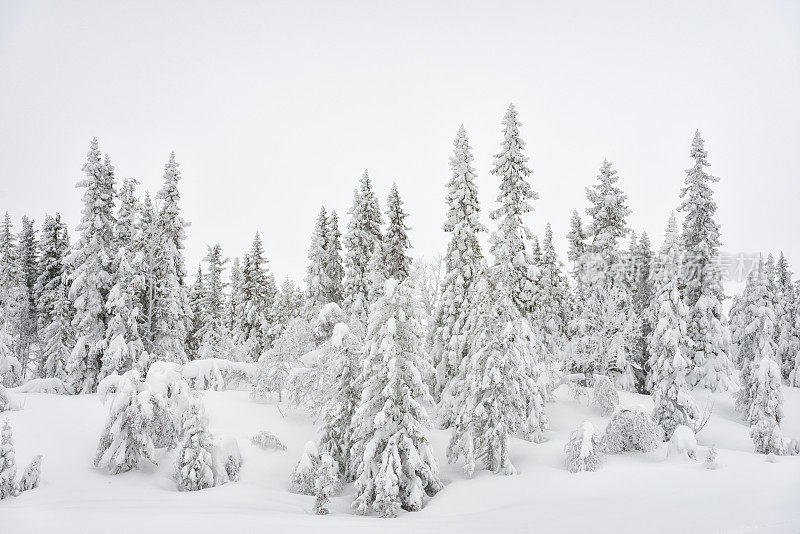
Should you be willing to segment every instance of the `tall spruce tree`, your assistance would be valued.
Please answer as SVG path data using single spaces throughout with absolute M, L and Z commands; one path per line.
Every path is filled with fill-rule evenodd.
M 328 302 L 334 302 L 339 305 L 342 305 L 343 291 L 342 285 L 344 273 L 341 254 L 342 246 L 337 212 L 333 210 L 328 218 L 328 223 L 326 228 L 325 239 L 327 260 L 326 261 L 327 276 L 330 282 L 328 300 Z
M 525 242 L 533 236 L 522 220 L 523 215 L 534 210 L 529 202 L 538 199 L 538 194 L 534 192 L 528 179 L 532 171 L 525 165 L 529 158 L 522 153 L 526 143 L 520 138 L 520 125 L 515 107 L 511 103 L 503 120 L 503 139 L 500 152 L 496 155 L 490 172 L 500 179 L 500 192 L 496 201 L 501 205 L 489 214 L 491 219 L 499 221 L 497 230 L 493 232 L 490 240 L 492 253 L 497 263 L 506 263 L 513 266 L 509 287 L 513 300 L 523 315 L 533 312 L 536 269 Z
M 720 228 L 714 218 L 717 207 L 710 184 L 720 180 L 704 171 L 709 165 L 703 139 L 698 130 L 694 136 L 690 153 L 694 163 L 686 172 L 685 185 L 681 191 L 681 202 L 679 210 L 685 213 L 682 236 L 684 255 L 683 294 L 690 311 L 689 334 L 693 341 L 692 372 L 689 377 L 690 385 L 697 385 L 713 390 L 728 389 L 732 367 L 728 353 L 730 349 L 730 333 L 726 325 L 721 303 L 724 298 L 718 261 L 720 242 Z
M 305 314 L 308 320 L 315 318 L 321 308 L 330 301 L 328 299 L 331 295 L 331 283 L 328 266 L 329 254 L 327 248 L 328 219 L 326 209 L 322 206 L 318 215 L 312 236 L 308 254 L 308 263 L 306 279 L 306 293 Z
M 344 264 L 345 272 L 343 294 L 344 311 L 352 317 L 355 317 L 365 328 L 369 303 L 369 268 L 375 254 L 380 254 L 382 238 L 381 226 L 382 220 L 378 200 L 372 189 L 372 183 L 366 170 L 360 181 L 359 189 L 354 192 L 353 204 L 349 212 L 348 230 L 343 242 L 346 250 Z
M 173 151 L 164 167 L 163 185 L 156 197 L 162 202 L 157 217 L 157 236 L 156 240 L 153 315 L 152 333 L 153 337 L 151 358 L 155 361 L 168 361 L 182 363 L 186 362 L 185 343 L 187 330 L 191 324 L 191 310 L 189 306 L 187 289 L 185 285 L 186 269 L 183 253 L 185 236 L 185 229 L 188 225 L 180 215 L 178 183 L 182 177 Z
M 421 306 L 415 300 L 410 286 L 390 278 L 386 283 L 382 295 L 374 304 L 370 312 L 361 382 L 364 386 L 359 406 L 353 418 L 354 436 L 353 450 L 359 460 L 356 471 L 354 508 L 363 513 L 371 509 L 386 517 L 393 517 L 399 507 L 410 512 L 422 509 L 424 495 L 432 496 L 442 488 L 438 473 L 438 463 L 423 429 L 430 424 L 425 408 L 420 404 L 421 400 L 431 400 L 422 378 L 430 364 L 424 349 Z
M 111 266 L 112 285 L 105 306 L 109 316 L 106 332 L 106 348 L 103 354 L 99 376 L 101 379 L 114 373 L 122 374 L 134 368 L 145 371 L 147 362 L 139 329 L 139 306 L 137 289 L 141 284 L 141 277 L 137 267 L 137 258 L 132 250 L 134 246 L 135 221 L 138 201 L 135 194 L 136 180 L 125 179 L 119 193 L 120 208 L 117 216 L 116 233 L 117 252 Z
M 72 326 L 73 309 L 68 297 L 68 275 L 65 262 L 70 247 L 67 226 L 62 222 L 60 214 L 56 212 L 55 216 L 46 216 L 43 223 L 40 242 L 41 248 L 39 275 L 37 282 L 37 289 L 39 305 L 39 327 L 42 339 L 41 372 L 42 377 L 66 380 L 66 366 L 70 351 L 74 345 L 74 336 Z
M 18 285 L 16 294 L 18 307 L 16 320 L 17 330 L 17 352 L 24 374 L 30 370 L 34 372 L 38 371 L 34 351 L 39 351 L 38 312 L 38 303 L 36 285 L 39 274 L 39 257 L 38 244 L 33 220 L 23 215 L 21 230 L 18 237 L 16 259 L 17 263 Z
M 776 339 L 777 343 L 776 350 L 776 360 L 781 367 L 783 377 L 788 378 L 794 364 L 795 358 L 800 352 L 800 309 L 798 305 L 800 301 L 794 285 L 791 278 L 792 274 L 782 251 L 777 264 L 776 283 Z
M 686 378 L 690 361 L 691 338 L 688 337 L 687 326 L 689 311 L 680 293 L 678 285 L 680 266 L 680 251 L 677 232 L 677 224 L 673 213 L 670 217 L 654 278 L 656 289 L 649 313 L 653 319 L 653 329 L 648 337 L 649 365 L 651 372 L 649 381 L 653 392 L 654 407 L 653 418 L 663 429 L 666 437 L 670 438 L 678 425 L 685 425 L 695 429 L 698 410 L 690 394 Z
M 387 221 L 387 228 L 384 236 L 382 249 L 384 265 L 384 275 L 388 278 L 393 278 L 401 283 L 408 278 L 412 261 L 407 252 L 411 247 L 407 232 L 409 228 L 404 221 L 408 215 L 403 209 L 403 203 L 399 195 L 396 183 L 393 183 L 388 196 L 386 213 Z
M 268 261 L 264 255 L 263 247 L 260 235 L 256 233 L 242 273 L 242 309 L 243 313 L 241 331 L 241 335 L 236 341 L 246 347 L 250 359 L 256 361 L 269 347 L 269 333 L 271 317 L 271 309 L 276 297 L 276 291 L 274 278 L 267 268 Z
M 651 334 L 654 324 L 653 319 L 649 311 L 652 302 L 655 296 L 655 283 L 652 277 L 654 256 L 648 234 L 643 232 L 636 245 L 633 255 L 633 287 L 632 302 L 635 315 L 641 319 L 641 329 L 635 347 L 635 351 L 631 359 L 636 365 L 635 374 L 637 391 L 641 393 L 650 393 L 646 379 L 650 371 L 648 362 L 649 358 L 647 341 Z
M 203 324 L 203 305 L 205 297 L 205 285 L 203 275 L 202 266 L 198 266 L 197 272 L 195 276 L 195 280 L 189 291 L 189 305 L 192 312 L 192 322 L 189 330 L 187 334 L 187 340 L 186 347 L 188 360 L 192 360 L 197 358 L 200 345 L 202 344 L 201 331 Z
M 76 333 L 76 343 L 68 362 L 68 386 L 76 393 L 90 393 L 96 390 L 101 364 L 106 346 L 105 336 L 109 315 L 106 305 L 109 291 L 113 283 L 111 265 L 116 253 L 114 234 L 115 220 L 113 211 L 115 199 L 114 188 L 114 168 L 107 155 L 103 160 L 95 137 L 87 154 L 87 160 L 83 167 L 86 178 L 78 182 L 77 186 L 84 189 L 82 217 L 77 229 L 80 234 L 67 261 L 70 266 L 70 284 L 69 295 L 76 311 L 73 322 Z
M 448 208 L 443 230 L 451 235 L 444 260 L 445 271 L 433 323 L 434 330 L 431 356 L 437 375 L 435 394 L 439 397 L 457 373 L 465 354 L 459 348 L 464 308 L 469 290 L 479 269 L 483 256 L 478 234 L 488 231 L 480 220 L 480 205 L 475 181 L 476 175 L 472 166 L 473 156 L 466 131 L 462 124 L 453 143 L 454 147 L 450 162 L 452 174 L 447 183 L 446 203 Z
M 225 266 L 229 260 L 222 255 L 222 249 L 219 244 L 208 247 L 208 252 L 204 260 L 207 264 L 207 274 L 205 280 L 205 293 L 202 309 L 203 325 L 198 333 L 201 340 L 200 357 L 221 357 L 226 343 L 229 338 L 229 331 L 227 327 L 225 303 L 226 302 L 225 291 L 226 284 L 223 279 L 223 274 Z

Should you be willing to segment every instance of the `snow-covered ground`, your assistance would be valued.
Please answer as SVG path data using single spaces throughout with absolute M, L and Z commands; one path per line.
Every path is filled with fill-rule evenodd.
M 262 532 L 353 532 L 668 532 L 683 533 L 706 532 L 800 532 L 800 457 L 782 457 L 774 464 L 754 452 L 747 430 L 727 393 L 697 398 L 702 406 L 713 402 L 713 415 L 699 435 L 698 461 L 666 457 L 666 443 L 654 452 L 606 456 L 599 472 L 571 474 L 563 467 L 563 448 L 570 433 L 586 418 L 601 430 L 609 419 L 570 397 L 563 385 L 557 392 L 557 402 L 546 406 L 551 423 L 548 441 L 540 445 L 514 439 L 511 457 L 520 474 L 506 477 L 479 470 L 473 479 L 466 479 L 459 466 L 446 464 L 445 452 L 450 432 L 430 430 L 445 486 L 419 513 L 401 513 L 397 520 L 357 516 L 350 509 L 353 487 L 347 487 L 332 503 L 330 516 L 315 516 L 312 512 L 313 498 L 288 492 L 288 476 L 306 441 L 316 438 L 316 426 L 304 412 L 252 401 L 246 391 L 203 392 L 213 433 L 236 436 L 245 458 L 241 481 L 197 492 L 179 492 L 170 477 L 175 452 L 158 451 L 159 466 L 115 476 L 92 467 L 92 459 L 107 412 L 96 395 L 12 394 L 23 409 L 2 414 L 13 426 L 18 468 L 22 469 L 37 452 L 44 455 L 41 487 L 0 503 L 0 534 L 55 532 L 63 533 Z M 800 437 L 800 389 L 786 389 L 784 435 Z M 266 451 L 250 445 L 249 438 L 263 428 L 274 432 L 289 447 L 286 452 Z M 704 470 L 702 459 L 711 444 L 718 446 L 720 469 Z M 622 392 L 620 401 L 627 406 L 653 406 L 649 397 Z

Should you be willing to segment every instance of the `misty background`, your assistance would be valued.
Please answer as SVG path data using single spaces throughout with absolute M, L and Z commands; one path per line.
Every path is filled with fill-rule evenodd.
M 0 211 L 8 210 L 18 231 L 20 217 L 27 213 L 39 226 L 45 213 L 61 212 L 73 232 L 79 219 L 82 191 L 75 189 L 93 135 L 116 167 L 116 178 L 137 177 L 141 191 L 160 189 L 164 165 L 172 149 L 181 165 L 182 214 L 189 223 L 186 256 L 191 274 L 211 243 L 220 242 L 227 257 L 242 256 L 259 230 L 275 277 L 303 281 L 311 233 L 320 204 L 339 212 L 344 233 L 353 191 L 363 170 L 368 168 L 383 208 L 391 183 L 395 180 L 410 216 L 413 256 L 430 258 L 443 252 L 448 238 L 441 229 L 452 142 L 460 123 L 466 126 L 474 151 L 485 224 L 497 193 L 497 179 L 488 172 L 500 143 L 501 119 L 510 101 L 516 104 L 539 198 L 526 222 L 537 235 L 551 221 L 563 262 L 570 212 L 586 207 L 584 188 L 593 184 L 603 157 L 613 161 L 633 212 L 627 223 L 638 234 L 646 230 L 658 247 L 671 210 L 677 208 L 693 134 L 698 128 L 706 141 L 712 173 L 722 179 L 714 186 L 724 252 L 784 252 L 793 270 L 800 271 L 800 241 L 797 237 L 800 196 L 800 2 L 607 2 L 226 2 L 37 2 L 0 0 Z

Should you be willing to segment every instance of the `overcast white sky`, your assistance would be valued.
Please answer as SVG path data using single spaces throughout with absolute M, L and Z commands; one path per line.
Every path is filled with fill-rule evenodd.
M 407 204 L 416 256 L 431 256 L 442 251 L 448 238 L 442 231 L 444 185 L 450 174 L 448 161 L 457 127 L 463 122 L 473 144 L 484 216 L 496 197 L 496 179 L 487 172 L 500 141 L 500 121 L 510 100 L 517 105 L 540 199 L 528 222 L 537 234 L 551 220 L 562 251 L 572 208 L 585 208 L 584 187 L 593 182 L 604 156 L 614 162 L 633 209 L 630 226 L 660 240 L 670 211 L 677 205 L 692 136 L 698 128 L 706 139 L 713 173 L 721 177 L 716 192 L 725 251 L 785 251 L 794 270 L 800 273 L 800 241 L 797 237 L 800 193 L 800 2 L 432 2 L 41 2 L 0 0 L 0 210 L 8 209 L 16 223 L 24 213 L 40 222 L 44 213 L 61 211 L 73 229 L 79 218 L 81 192 L 74 188 L 91 138 L 96 135 L 122 177 L 137 177 L 146 189 L 157 191 L 169 150 L 174 150 L 183 169 L 183 214 L 190 223 L 186 255 L 193 271 L 209 243 L 220 242 L 227 256 L 241 255 L 260 230 L 275 275 L 303 279 L 310 233 L 320 204 L 339 211 L 344 224 L 357 178 L 368 167 L 383 203 L 393 180 Z

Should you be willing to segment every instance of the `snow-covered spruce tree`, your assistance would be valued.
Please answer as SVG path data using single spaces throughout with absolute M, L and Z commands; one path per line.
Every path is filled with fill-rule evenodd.
M 544 409 L 544 398 L 538 384 L 537 356 L 532 352 L 534 335 L 527 319 L 522 316 L 512 298 L 513 270 L 508 264 L 498 264 L 489 273 L 483 272 L 477 278 L 470 295 L 469 316 L 466 321 L 470 339 L 467 358 L 463 361 L 458 373 L 445 395 L 451 399 L 454 413 L 451 438 L 447 453 L 449 462 L 454 463 L 463 457 L 465 473 L 470 477 L 474 471 L 476 460 L 481 461 L 487 470 L 499 473 L 515 474 L 516 470 L 509 459 L 510 438 L 519 432 L 527 439 L 541 441 L 548 424 Z
M 236 338 L 240 337 L 243 323 L 243 310 L 242 265 L 248 262 L 247 253 L 241 260 L 234 256 L 230 271 L 230 280 L 229 284 L 230 290 L 226 300 L 226 326 L 231 333 L 232 337 Z
M 631 212 L 626 203 L 627 197 L 617 184 L 618 177 L 610 162 L 605 159 L 597 177 L 598 183 L 586 189 L 586 195 L 590 205 L 586 210 L 591 219 L 587 227 L 587 242 L 581 277 L 585 284 L 579 314 L 573 321 L 572 328 L 574 335 L 570 343 L 568 362 L 573 370 L 586 373 L 603 374 L 613 374 L 618 386 L 624 389 L 634 389 L 635 381 L 633 358 L 642 322 L 634 312 L 629 284 L 621 269 L 618 241 L 628 233 L 626 218 Z
M 31 461 L 24 471 L 18 484 L 18 491 L 21 492 L 37 488 L 39 484 L 42 458 L 42 455 L 36 455 Z
M 789 361 L 788 366 L 789 370 L 788 375 L 788 382 L 790 386 L 796 387 L 800 387 L 800 347 L 795 353 L 793 361 Z M 800 281 L 798 281 L 795 288 L 794 323 L 793 331 L 798 338 L 800 338 Z M 798 341 L 798 345 L 800 345 L 800 341 Z
M 584 296 L 584 281 L 583 268 L 585 264 L 586 256 L 587 239 L 580 216 L 577 210 L 573 210 L 570 222 L 570 229 L 566 236 L 568 243 L 567 257 L 570 261 L 572 265 L 571 274 L 575 283 L 573 286 L 573 313 L 579 312 Z
M 339 228 L 338 215 L 336 211 L 331 211 L 326 229 L 325 236 L 326 252 L 327 258 L 326 262 L 327 276 L 330 282 L 329 289 L 330 293 L 327 297 L 327 301 L 342 305 L 343 291 L 342 285 L 344 274 L 341 253 L 342 248 L 341 241 L 341 234 Z
M 595 375 L 593 380 L 592 405 L 600 410 L 601 414 L 605 416 L 611 415 L 620 403 L 618 393 L 610 379 L 604 375 Z
M 180 214 L 178 184 L 181 174 L 173 152 L 165 166 L 162 188 L 157 192 L 157 199 L 162 202 L 156 218 L 157 230 L 154 255 L 154 274 L 151 360 L 156 361 L 169 361 L 181 364 L 186 362 L 185 344 L 187 332 L 191 325 L 191 311 L 188 300 L 188 293 L 185 283 L 186 271 L 185 260 L 183 255 L 186 223 Z
M 17 322 L 19 315 L 20 288 L 16 257 L 16 236 L 11 232 L 12 224 L 8 213 L 6 213 L 0 230 L 0 384 L 10 387 L 18 385 L 22 378 L 22 367 L 14 351 L 15 345 L 13 335 L 18 331 Z
M 330 301 L 328 299 L 331 295 L 331 282 L 328 276 L 327 262 L 329 258 L 326 241 L 328 221 L 326 210 L 323 205 L 320 210 L 313 232 L 308 254 L 309 263 L 307 267 L 306 288 L 305 317 L 310 320 L 314 318 L 322 307 Z
M 18 282 L 17 272 L 16 249 L 16 237 L 12 230 L 13 224 L 7 211 L 6 210 L 0 230 L 0 295 L 4 303 L 8 300 L 10 291 Z
M 433 321 L 433 328 L 431 358 L 436 369 L 437 377 L 434 393 L 438 398 L 457 373 L 464 355 L 458 348 L 462 325 L 460 319 L 463 315 L 469 289 L 479 268 L 483 257 L 478 234 L 488 231 L 480 221 L 480 205 L 475 181 L 476 175 L 472 165 L 473 157 L 466 132 L 462 124 L 454 141 L 454 149 L 450 161 L 452 175 L 447 184 L 446 203 L 449 209 L 442 229 L 451 235 L 444 260 L 445 272 Z
M 432 400 L 422 377 L 429 369 L 430 365 L 424 347 L 424 335 L 420 325 L 421 311 L 409 284 L 398 282 L 391 278 L 385 284 L 383 294 L 372 306 L 370 310 L 361 380 L 364 386 L 359 405 L 352 422 L 354 443 L 351 451 L 357 461 L 355 486 L 356 496 L 353 507 L 363 514 L 372 509 L 384 517 L 394 517 L 398 508 L 410 511 L 422 509 L 425 495 L 432 496 L 442 488 L 438 475 L 438 464 L 423 429 L 430 424 L 426 412 L 419 400 Z
M 755 388 L 757 380 L 754 370 L 760 363 L 762 358 L 774 359 L 775 355 L 775 346 L 774 333 L 775 317 L 772 305 L 773 297 L 770 293 L 764 269 L 763 261 L 759 261 L 758 267 L 751 272 L 743 296 L 741 316 L 736 319 L 740 323 L 736 335 L 738 363 L 740 370 L 740 388 L 736 393 L 736 408 L 747 418 L 753 403 L 751 393 Z
M 526 143 L 520 138 L 519 128 L 522 124 L 517 121 L 517 112 L 511 103 L 502 122 L 504 127 L 500 153 L 496 154 L 490 173 L 500 178 L 500 192 L 496 199 L 500 206 L 489 214 L 491 219 L 499 221 L 497 229 L 493 232 L 490 240 L 492 253 L 499 264 L 508 264 L 512 266 L 511 277 L 508 282 L 513 301 L 523 315 L 531 313 L 534 308 L 534 287 L 536 276 L 536 268 L 524 242 L 533 236 L 523 222 L 522 216 L 534 210 L 528 202 L 538 199 L 538 194 L 534 192 L 528 179 L 532 171 L 525 165 L 529 158 L 522 153 Z
M 39 310 L 36 286 L 39 274 L 39 254 L 34 221 L 23 215 L 21 230 L 18 237 L 16 258 L 19 287 L 17 295 L 18 301 L 17 333 L 16 351 L 25 375 L 31 368 L 38 372 L 40 365 L 35 360 L 34 351 L 39 351 Z
M 776 360 L 781 366 L 783 377 L 788 378 L 793 369 L 796 357 L 800 352 L 800 298 L 791 279 L 792 274 L 789 268 L 788 263 L 782 251 L 778 259 L 776 281 L 776 299 L 777 303 L 776 312 Z
M 0 382 L 0 412 L 8 411 L 12 409 L 11 401 L 7 392 L 6 388 Z
M 664 243 L 660 251 L 654 279 L 656 290 L 650 309 L 653 325 L 648 341 L 650 375 L 649 380 L 653 394 L 654 405 L 653 418 L 664 430 L 665 438 L 669 439 L 677 426 L 682 425 L 695 429 L 698 410 L 690 394 L 686 378 L 690 363 L 689 356 L 692 341 L 687 332 L 687 323 L 689 311 L 680 293 L 678 285 L 680 269 L 680 253 L 675 216 L 671 215 L 665 235 Z
M 109 291 L 113 283 L 111 265 L 116 253 L 114 234 L 115 221 L 113 212 L 114 204 L 114 168 L 107 156 L 102 160 L 96 137 L 94 137 L 83 168 L 87 178 L 78 182 L 77 187 L 84 188 L 82 218 L 77 228 L 80 234 L 68 259 L 70 283 L 69 295 L 74 304 L 75 312 L 73 323 L 76 333 L 76 343 L 69 358 L 67 368 L 69 388 L 76 393 L 93 393 L 97 387 L 101 363 L 106 346 L 105 334 L 109 316 L 106 306 Z
M 202 308 L 203 325 L 199 332 L 201 343 L 199 354 L 201 358 L 214 357 L 223 357 L 224 348 L 229 336 L 226 319 L 226 299 L 224 291 L 227 284 L 223 280 L 223 272 L 229 258 L 223 258 L 221 246 L 217 244 L 208 248 L 208 252 L 204 260 L 208 266 L 205 282 L 205 295 Z
M 69 249 L 69 243 L 67 227 L 61 220 L 60 213 L 53 216 L 46 216 L 43 223 L 40 243 L 41 251 L 37 288 L 40 313 L 39 317 L 42 347 L 41 363 L 41 376 L 48 378 L 55 378 L 66 381 L 66 367 L 71 348 L 75 345 L 71 323 L 73 315 L 72 305 L 68 296 L 68 276 L 65 265 L 65 259 Z
M 572 432 L 569 440 L 564 449 L 566 454 L 565 463 L 569 472 L 574 473 L 582 471 L 595 471 L 599 468 L 600 462 L 600 458 L 598 452 L 600 444 L 599 438 L 592 424 L 588 421 L 584 421 L 579 428 Z
M 709 166 L 703 140 L 699 132 L 695 132 L 690 155 L 694 162 L 693 166 L 686 170 L 685 186 L 681 191 L 682 200 L 679 210 L 686 214 L 683 222 L 682 243 L 684 252 L 682 282 L 684 299 L 690 311 L 688 331 L 693 342 L 690 381 L 691 386 L 697 385 L 714 391 L 728 389 L 733 368 L 728 354 L 730 345 L 730 333 L 726 325 L 721 303 L 724 298 L 718 261 L 720 242 L 720 228 L 714 218 L 717 207 L 710 184 L 720 179 L 707 173 L 704 168 Z
M 153 418 L 153 400 L 149 386 L 143 381 L 138 371 L 134 369 L 122 375 L 114 374 L 108 376 L 101 381 L 97 389 L 103 401 L 109 404 L 109 413 L 105 429 L 101 435 L 94 461 L 95 467 L 102 467 L 114 475 L 138 468 L 145 459 L 156 465 L 151 429 Z
M 411 247 L 407 232 L 410 228 L 406 225 L 405 220 L 408 215 L 403 209 L 403 203 L 399 195 L 396 183 L 393 183 L 388 196 L 386 209 L 387 227 L 384 235 L 382 248 L 384 265 L 384 273 L 387 278 L 393 278 L 399 282 L 405 281 L 409 275 L 412 261 L 407 252 Z
M 531 318 L 534 331 L 540 341 L 541 358 L 546 375 L 548 398 L 551 393 L 551 387 L 556 381 L 558 362 L 561 358 L 562 352 L 567 340 L 570 303 L 567 282 L 566 278 L 562 274 L 562 265 L 557 256 L 553 242 L 552 228 L 547 222 L 540 254 L 537 263 L 539 271 L 535 287 L 536 305 Z
M 635 384 L 635 369 L 631 359 L 640 330 L 638 318 L 630 310 L 631 305 L 627 294 L 620 283 L 605 281 L 596 281 L 588 287 L 587 297 L 582 306 L 580 312 L 571 325 L 574 335 L 566 349 L 566 364 L 571 371 L 587 374 L 601 374 L 609 376 L 620 389 L 633 389 Z
M 316 487 L 316 478 L 317 472 L 320 462 L 320 455 L 315 441 L 308 441 L 305 445 L 301 455 L 300 459 L 293 469 L 290 478 L 290 492 L 306 495 L 315 495 Z
M 350 218 L 344 240 L 345 252 L 344 267 L 343 308 L 346 313 L 357 318 L 362 325 L 366 325 L 369 302 L 369 263 L 375 251 L 380 249 L 382 238 L 381 228 L 382 220 L 378 200 L 372 189 L 372 184 L 366 170 L 360 181 L 359 189 L 354 192 L 353 204 L 349 211 Z
M 626 225 L 626 220 L 631 211 L 627 205 L 627 196 L 617 184 L 619 178 L 611 163 L 606 158 L 600 168 L 600 173 L 597 177 L 598 182 L 594 185 L 586 188 L 586 197 L 590 204 L 586 211 L 591 219 L 587 227 L 586 233 L 589 241 L 588 247 L 589 251 L 600 255 L 602 259 L 608 263 L 616 260 L 619 246 L 619 240 L 625 237 L 629 231 Z
M 188 292 L 189 305 L 192 312 L 192 320 L 191 325 L 187 333 L 187 340 L 186 344 L 187 358 L 190 360 L 196 359 L 202 341 L 200 334 L 203 323 L 202 312 L 203 303 L 205 296 L 205 285 L 203 277 L 202 266 L 198 266 L 197 272 L 195 276 L 195 280 Z
M 766 351 L 761 354 L 760 360 L 752 363 L 751 380 L 749 386 L 749 396 L 751 400 L 747 416 L 750 427 L 750 434 L 755 446 L 755 451 L 759 453 L 781 455 L 785 453 L 784 439 L 780 428 L 780 424 L 783 418 L 783 394 L 781 390 L 781 377 L 780 368 L 776 361 Z
M 337 463 L 329 453 L 322 452 L 320 456 L 320 460 L 315 477 L 315 501 L 314 510 L 317 515 L 324 515 L 328 513 L 327 507 L 331 496 L 335 494 L 339 486 L 339 467 Z
M 650 391 L 647 386 L 647 377 L 650 371 L 648 362 L 649 358 L 647 347 L 647 341 L 653 328 L 652 319 L 649 314 L 649 309 L 654 297 L 655 288 L 652 273 L 654 258 L 648 234 L 643 232 L 636 245 L 632 259 L 633 267 L 632 271 L 633 279 L 632 304 L 636 315 L 641 321 L 640 333 L 635 345 L 635 350 L 632 359 L 637 366 L 634 371 L 636 380 L 636 390 L 641 393 L 649 393 Z
M 239 335 L 234 341 L 249 350 L 249 356 L 252 361 L 257 361 L 260 356 L 269 346 L 269 334 L 271 310 L 276 297 L 276 291 L 274 279 L 266 267 L 268 262 L 264 255 L 262 242 L 258 232 L 254 238 L 250 251 L 246 258 L 242 274 L 242 318 Z
M 272 345 L 279 338 L 289 322 L 301 315 L 304 301 L 304 296 L 300 288 L 291 280 L 287 277 L 281 285 L 280 289 L 276 295 L 270 313 L 271 320 L 269 334 Z
M 101 379 L 114 373 L 121 374 L 135 367 L 142 370 L 146 367 L 142 359 L 144 348 L 139 329 L 139 308 L 137 288 L 141 283 L 141 277 L 137 269 L 137 260 L 132 251 L 135 228 L 135 219 L 138 201 L 135 196 L 135 180 L 125 179 L 119 193 L 120 209 L 118 213 L 116 229 L 117 253 L 111 265 L 112 285 L 105 305 L 109 318 L 105 336 L 106 340 L 106 348 L 103 354 L 99 376 Z
M 16 478 L 16 464 L 13 438 L 10 424 L 8 420 L 5 420 L 0 433 L 0 500 L 17 495 Z
M 642 405 L 632 409 L 627 409 L 620 405 L 612 415 L 602 437 L 602 451 L 614 454 L 629 451 L 649 452 L 656 449 L 664 440 L 663 429 L 656 423 Z
M 183 424 L 183 441 L 176 460 L 174 476 L 179 490 L 190 491 L 200 490 L 213 487 L 214 480 L 211 436 L 207 429 L 207 422 L 201 401 L 196 398 L 190 408 Z
M 0 314 L 0 386 L 11 387 L 18 386 L 22 375 L 21 364 L 14 354 L 12 349 L 13 345 L 10 322 L 4 315 Z
M 139 329 L 145 350 L 149 355 L 152 350 L 154 337 L 153 331 L 156 302 L 157 268 L 155 264 L 160 236 L 160 231 L 158 227 L 157 213 L 149 193 L 145 192 L 144 198 L 137 206 L 136 226 L 133 238 L 132 251 L 136 259 L 135 263 L 140 281 L 137 299 L 140 307 L 139 320 Z
M 359 380 L 361 368 L 362 344 L 345 323 L 339 323 L 335 326 L 330 342 L 332 356 L 329 363 L 331 379 L 331 398 L 322 413 L 323 422 L 320 434 L 320 450 L 331 455 L 338 465 L 342 475 L 350 482 L 357 475 L 354 471 L 357 463 L 350 455 L 354 428 L 352 422 L 361 397 L 362 385 Z

